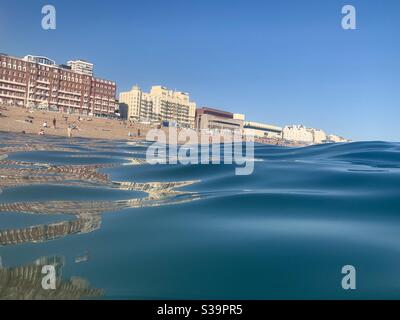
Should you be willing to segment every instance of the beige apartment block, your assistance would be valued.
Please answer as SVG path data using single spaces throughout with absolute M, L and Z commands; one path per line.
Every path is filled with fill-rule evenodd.
M 128 106 L 128 119 L 135 121 L 140 121 L 145 122 L 150 121 L 154 121 L 158 120 L 157 114 L 153 113 L 153 101 L 151 96 L 147 93 L 142 92 L 138 86 L 134 86 L 131 91 L 125 92 L 121 92 L 119 98 L 119 102 Z
M 120 103 L 126 104 L 128 107 L 128 119 L 141 122 L 161 122 L 166 121 L 175 123 L 181 127 L 194 128 L 196 108 L 196 103 L 191 101 L 188 93 L 170 90 L 161 86 L 153 86 L 149 93 L 143 92 L 138 86 L 134 86 L 129 92 L 120 92 Z

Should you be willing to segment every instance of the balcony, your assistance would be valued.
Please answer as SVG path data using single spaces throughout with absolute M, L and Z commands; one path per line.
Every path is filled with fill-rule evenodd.
M 14 99 L 25 100 L 25 97 L 23 96 L 18 96 L 10 94 L 6 94 L 0 93 L 0 97 L 9 98 Z
M 1 79 L 0 78 L 0 83 L 4 83 L 17 85 L 26 87 L 26 83 L 23 83 L 12 81 Z
M 11 87 L 5 86 L 0 84 L 0 89 L 11 91 L 16 92 L 25 93 L 26 91 L 25 89 L 9 88 Z

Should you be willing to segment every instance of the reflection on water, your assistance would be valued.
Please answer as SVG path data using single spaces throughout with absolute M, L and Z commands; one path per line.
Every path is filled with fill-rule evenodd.
M 56 201 L 0 203 L 0 212 L 7 212 L 44 215 L 49 214 L 66 214 L 74 216 L 76 220 L 41 225 L 18 229 L 0 230 L 0 245 L 11 245 L 29 242 L 40 242 L 52 240 L 75 234 L 93 232 L 101 227 L 101 215 L 106 212 L 113 212 L 129 208 L 150 207 L 182 203 L 199 199 L 196 193 L 175 190 L 196 183 L 197 181 L 163 182 L 153 182 L 143 183 L 111 181 L 108 175 L 98 171 L 123 165 L 139 165 L 144 163 L 143 159 L 129 158 L 127 162 L 99 164 L 69 165 L 54 165 L 42 162 L 31 162 L 8 159 L 14 153 L 24 153 L 37 151 L 78 152 L 72 148 L 63 148 L 51 145 L 31 144 L 25 144 L 20 146 L 5 146 L 0 148 L 0 190 L 13 187 L 20 187 L 34 185 L 53 185 L 91 187 L 140 192 L 147 194 L 145 197 L 111 201 Z M 102 149 L 98 146 L 95 146 L 88 151 L 96 150 L 98 152 Z M 71 145 L 77 147 L 79 143 Z M 80 158 L 87 158 L 87 154 Z
M 91 216 L 93 217 L 81 218 L 71 221 L 67 221 L 51 224 L 34 226 L 26 228 L 6 230 L 0 232 L 0 245 L 11 245 L 29 242 L 40 242 L 54 240 L 68 235 L 91 232 L 101 227 L 101 216 Z
M 116 156 L 106 153 L 112 148 L 112 144 L 93 141 L 74 140 L 62 145 L 41 143 L 34 137 L 21 137 L 16 134 L 15 139 L 4 139 L 0 144 L 0 194 L 9 189 L 22 190 L 26 187 L 41 186 L 48 188 L 55 186 L 63 186 L 67 199 L 59 200 L 46 200 L 46 194 L 42 194 L 43 201 L 35 201 L 35 197 L 22 193 L 17 201 L 0 201 L 0 213 L 25 214 L 36 216 L 55 216 L 70 215 L 72 219 L 50 223 L 5 229 L 0 227 L 0 246 L 20 245 L 26 243 L 43 243 L 53 240 L 58 240 L 67 236 L 90 233 L 101 228 L 103 214 L 131 208 L 153 207 L 183 203 L 199 199 L 197 193 L 182 191 L 177 189 L 194 184 L 198 181 L 154 182 L 112 181 L 109 175 L 100 171 L 105 169 L 141 165 L 145 164 L 145 158 L 135 158 L 129 153 Z M 65 265 L 65 257 L 40 258 L 32 263 L 16 267 L 6 267 L 0 253 L 0 299 L 70 299 L 97 298 L 104 295 L 104 290 L 91 288 L 85 279 L 75 277 L 65 280 L 61 278 L 62 270 Z M 109 200 L 96 197 L 83 200 L 69 200 L 68 188 L 77 188 L 124 192 L 124 198 L 113 197 Z M 44 276 L 41 272 L 44 265 L 55 265 L 57 276 L 57 290 L 42 290 L 41 282 Z M 75 257 L 75 263 L 88 262 L 88 253 Z
M 255 170 L 252 176 L 235 176 L 232 165 L 145 165 L 146 143 L 41 137 L 0 133 L 0 246 L 0 255 L 3 259 L 0 282 L 2 297 L 27 298 L 55 298 L 55 293 L 43 291 L 27 277 L 35 271 L 39 280 L 41 275 L 36 260 L 40 257 L 58 256 L 71 263 L 64 263 L 62 271 L 65 279 L 59 286 L 71 288 L 64 297 L 86 298 L 102 296 L 70 276 L 88 279 L 94 288 L 103 288 L 104 298 L 143 299 L 361 299 L 380 298 L 391 299 L 400 297 L 400 215 L 400 143 L 366 142 L 293 148 L 259 145 L 255 146 Z M 350 293 L 341 289 L 342 267 L 349 264 L 357 267 L 357 290 Z M 21 266 L 23 277 L 12 266 Z M 76 289 L 84 290 L 73 296 Z
M 104 295 L 104 290 L 91 288 L 88 281 L 81 278 L 75 277 L 65 280 L 62 279 L 62 270 L 65 264 L 65 258 L 61 257 L 44 257 L 38 259 L 32 263 L 21 266 L 8 268 L 0 264 L 0 299 L 54 299 L 69 299 L 98 298 Z M 42 287 L 42 280 L 44 276 L 42 273 L 42 267 L 46 265 L 52 265 L 55 267 L 57 278 L 55 290 L 44 290 Z

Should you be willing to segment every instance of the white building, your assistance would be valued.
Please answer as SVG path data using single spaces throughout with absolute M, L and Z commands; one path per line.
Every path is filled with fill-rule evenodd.
M 320 129 L 315 129 L 313 128 L 308 130 L 313 134 L 313 143 L 315 144 L 319 144 L 324 143 L 328 140 L 327 135 L 324 131 Z
M 43 56 L 39 56 L 27 55 L 22 60 L 39 64 L 51 66 L 55 66 L 56 65 L 55 61 Z
M 244 124 L 244 135 L 251 135 L 258 138 L 262 138 L 279 139 L 282 137 L 282 128 L 277 126 L 262 123 L 246 121 Z
M 314 139 L 313 133 L 308 129 L 304 126 L 300 125 L 291 125 L 293 126 L 288 126 L 284 127 L 282 136 L 284 140 L 291 141 L 307 143 L 313 143 Z
M 344 142 L 348 142 L 348 140 L 342 137 L 335 135 L 331 134 L 333 135 L 328 135 L 327 139 L 329 142 L 340 143 Z
M 333 135 L 328 136 L 323 130 L 319 129 L 311 128 L 307 128 L 301 125 L 293 125 L 291 126 L 286 126 L 283 130 L 283 139 L 290 141 L 307 143 L 320 144 L 325 143 L 330 141 L 335 142 L 342 142 L 347 140 Z
M 233 119 L 236 120 L 245 121 L 245 115 L 243 114 L 239 114 L 235 113 L 234 115 L 233 113 Z
M 70 69 L 74 72 L 79 73 L 84 75 L 93 76 L 93 64 L 83 60 L 76 60 L 74 61 L 69 61 L 68 60 L 67 65 L 72 68 Z

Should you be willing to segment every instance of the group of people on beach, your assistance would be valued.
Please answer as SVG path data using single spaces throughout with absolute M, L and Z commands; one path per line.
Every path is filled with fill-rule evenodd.
M 45 121 L 42 126 L 43 126 L 42 130 L 41 128 L 38 134 L 39 135 L 44 135 L 45 133 L 44 129 L 49 128 L 48 123 L 47 125 L 47 121 Z M 55 117 L 53 119 L 53 128 L 56 129 L 56 123 L 57 121 Z
M 81 130 L 74 124 L 69 124 L 67 127 L 67 135 L 70 139 L 72 136 L 72 131 L 75 130 Z M 44 129 L 49 128 L 49 127 L 46 121 L 43 124 L 43 128 L 41 128 L 38 134 L 39 135 L 44 135 L 45 133 Z M 53 121 L 53 127 L 56 131 L 57 127 L 57 120 L 54 116 L 52 123 Z

